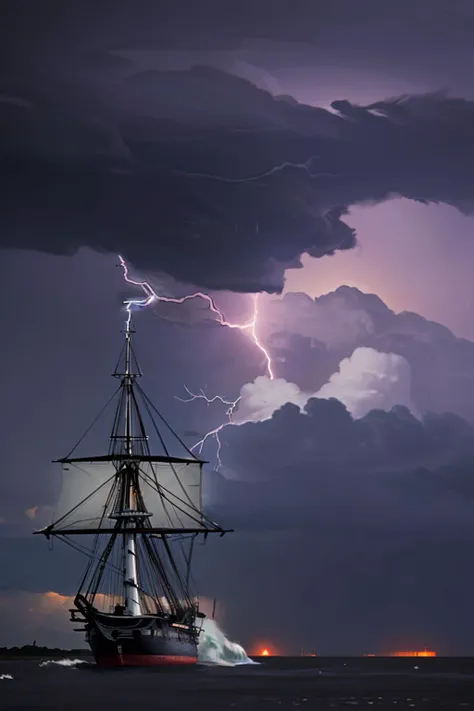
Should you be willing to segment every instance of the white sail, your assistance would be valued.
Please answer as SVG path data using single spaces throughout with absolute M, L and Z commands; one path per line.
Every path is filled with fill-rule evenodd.
M 110 525 L 110 521 L 104 514 L 116 471 L 115 467 L 112 462 L 93 462 L 82 461 L 63 463 L 63 478 L 61 495 L 55 510 L 54 520 L 58 529 L 72 531 L 76 529 L 95 529 L 101 526 Z
M 140 478 L 140 488 L 146 511 L 152 515 L 148 519 L 153 528 L 199 528 L 202 524 L 201 503 L 202 477 L 200 462 L 179 463 L 169 462 L 143 462 L 139 464 Z M 111 461 L 82 461 L 64 463 L 62 489 L 59 501 L 55 509 L 54 528 L 61 531 L 71 531 L 114 527 L 115 521 L 110 518 L 114 502 L 110 495 L 117 469 Z
M 140 462 L 140 486 L 146 509 L 151 515 L 150 522 L 153 528 L 198 528 L 201 524 L 201 487 L 202 483 L 201 464 L 197 462 L 181 463 L 157 462 Z

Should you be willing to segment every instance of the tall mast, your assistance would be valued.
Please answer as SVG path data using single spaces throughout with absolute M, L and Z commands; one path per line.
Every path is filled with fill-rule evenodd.
M 132 532 L 123 534 L 123 574 L 124 596 L 124 614 L 128 615 L 137 616 L 141 614 L 141 609 L 138 585 L 136 542 L 136 534 Z M 131 369 L 132 354 L 131 337 L 132 332 L 131 323 L 131 313 L 126 321 L 125 370 L 121 384 L 124 389 L 125 399 L 125 417 L 124 454 L 133 455 L 133 442 L 132 391 L 135 375 Z M 120 528 L 136 528 L 137 517 L 134 513 L 136 509 L 136 498 L 133 494 L 134 487 L 138 487 L 138 478 L 136 472 L 136 465 L 127 462 L 122 468 L 121 477 L 123 509 L 116 514 Z
M 131 314 L 130 314 L 126 324 L 126 337 L 125 360 L 125 365 L 124 384 L 126 401 L 125 420 L 125 453 L 130 455 L 133 453 L 132 440 L 132 405 L 131 392 L 133 380 L 131 370 Z

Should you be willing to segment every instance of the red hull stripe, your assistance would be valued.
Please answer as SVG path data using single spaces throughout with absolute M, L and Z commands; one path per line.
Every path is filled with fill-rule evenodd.
M 142 666 L 186 665 L 196 664 L 198 660 L 197 657 L 188 656 L 166 655 L 127 654 L 103 657 L 97 657 L 96 662 L 98 666 L 107 667 Z

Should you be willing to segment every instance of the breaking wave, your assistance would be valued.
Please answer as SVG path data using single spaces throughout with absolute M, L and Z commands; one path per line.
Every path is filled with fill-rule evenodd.
M 250 659 L 242 646 L 235 642 L 230 641 L 214 620 L 208 619 L 204 619 L 198 647 L 198 657 L 199 663 L 206 664 L 213 664 L 223 666 L 234 666 L 248 664 L 258 664 Z
M 13 680 L 14 677 L 12 675 L 8 674 L 0 674 L 0 680 Z
M 83 664 L 87 664 L 88 662 L 87 660 L 79 659 L 74 659 L 65 658 L 57 660 L 48 660 L 44 661 L 39 664 L 40 667 L 44 667 L 52 665 L 57 665 L 63 667 L 70 668 L 74 668 L 78 665 Z

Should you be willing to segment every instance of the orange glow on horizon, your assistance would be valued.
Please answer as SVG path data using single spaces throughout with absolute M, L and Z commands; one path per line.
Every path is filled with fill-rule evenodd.
M 437 655 L 436 651 L 432 650 L 425 649 L 423 650 L 405 650 L 377 655 L 373 653 L 367 653 L 362 656 L 365 657 L 375 657 L 377 656 L 388 657 L 436 657 Z
M 399 657 L 435 657 L 437 656 L 435 651 L 426 649 L 419 651 L 401 651 L 392 653 L 390 656 Z
M 258 657 L 273 657 L 280 656 L 281 651 L 275 647 L 273 643 L 268 641 L 264 639 L 260 639 L 252 643 L 247 649 L 249 656 Z

